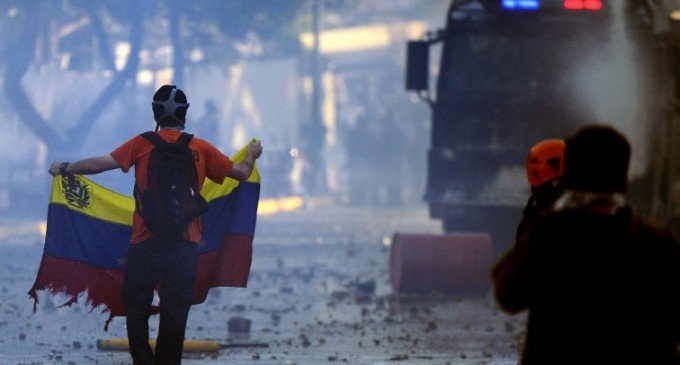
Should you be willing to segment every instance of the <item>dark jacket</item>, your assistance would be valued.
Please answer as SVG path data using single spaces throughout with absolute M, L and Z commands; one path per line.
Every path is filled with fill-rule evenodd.
M 621 196 L 581 195 L 566 192 L 549 213 L 538 216 L 528 231 L 525 240 L 520 240 L 514 248 L 500 260 L 493 271 L 496 297 L 502 308 L 512 313 L 525 309 L 529 311 L 525 348 L 522 357 L 522 364 L 679 364 L 677 348 L 680 330 L 680 252 L 670 233 L 651 226 L 632 212 Z

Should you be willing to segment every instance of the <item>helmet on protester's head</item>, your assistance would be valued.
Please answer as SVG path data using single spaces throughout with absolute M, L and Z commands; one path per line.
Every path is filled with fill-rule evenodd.
M 536 187 L 553 180 L 562 176 L 564 171 L 564 161 L 565 141 L 557 139 L 549 139 L 540 142 L 532 147 L 527 158 L 526 169 L 529 182 L 532 187 Z
M 153 97 L 152 106 L 155 120 L 158 126 L 173 126 L 184 127 L 187 110 L 190 104 L 187 101 L 186 96 L 182 90 L 177 88 L 175 85 L 162 85 L 156 92 Z

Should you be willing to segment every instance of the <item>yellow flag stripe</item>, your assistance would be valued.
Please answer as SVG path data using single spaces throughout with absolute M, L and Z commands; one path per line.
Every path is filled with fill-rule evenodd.
M 67 177 L 57 176 L 53 179 L 50 201 L 51 204 L 60 204 L 64 205 L 70 209 L 99 219 L 114 223 L 128 225 L 132 225 L 132 214 L 135 204 L 132 198 L 114 192 L 82 176 L 75 175 L 75 183 L 81 189 L 87 189 L 87 198 L 76 201 L 67 198 L 64 185 L 69 181 Z
M 53 179 L 50 201 L 51 204 L 62 204 L 74 211 L 105 221 L 126 225 L 132 225 L 132 215 L 135 208 L 134 198 L 120 194 L 108 189 L 81 175 L 76 175 L 74 179 L 70 180 L 66 177 L 58 176 Z M 221 185 L 206 179 L 200 194 L 209 202 L 230 194 L 240 183 L 230 178 L 226 178 Z M 242 161 L 247 154 L 247 146 L 236 153 L 231 159 L 236 163 Z M 247 182 L 260 183 L 260 175 L 256 165 Z M 67 186 L 71 180 L 71 187 Z M 66 192 L 70 193 L 68 197 Z

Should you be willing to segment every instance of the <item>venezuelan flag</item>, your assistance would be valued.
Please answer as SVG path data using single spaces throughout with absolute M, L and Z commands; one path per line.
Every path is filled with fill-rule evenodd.
M 37 290 L 46 290 L 52 294 L 61 293 L 68 295 L 71 299 L 63 305 L 74 304 L 81 293 L 86 293 L 87 304 L 94 308 L 102 306 L 110 314 L 105 330 L 113 317 L 125 315 L 121 300 L 121 291 L 125 264 L 132 227 L 132 217 L 135 205 L 133 198 L 116 193 L 82 176 L 77 175 L 72 177 L 56 176 L 53 181 L 48 211 L 47 230 L 43 255 L 35 283 L 28 293 L 34 300 L 34 312 L 38 303 Z M 203 237 L 200 245 L 194 305 L 205 301 L 209 289 L 213 287 L 243 287 L 247 285 L 252 257 L 252 247 L 260 189 L 260 175 L 256 166 L 247 182 L 239 182 L 227 177 L 221 185 L 206 179 L 201 193 L 208 202 L 208 209 L 202 217 Z M 231 158 L 236 162 L 243 160 L 247 153 L 245 146 Z

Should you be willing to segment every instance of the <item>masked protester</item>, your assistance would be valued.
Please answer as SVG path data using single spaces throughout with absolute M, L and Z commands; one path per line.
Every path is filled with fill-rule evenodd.
M 94 174 L 119 168 L 125 172 L 135 166 L 135 207 L 129 253 L 127 257 L 122 292 L 122 300 L 126 313 L 126 322 L 130 351 L 134 364 L 180 364 L 188 314 L 194 295 L 198 249 L 202 233 L 200 215 L 207 207 L 199 193 L 205 177 L 219 184 L 227 177 L 242 181 L 247 180 L 252 172 L 255 161 L 263 152 L 259 142 L 254 141 L 249 145 L 247 157 L 241 162 L 235 164 L 209 143 L 192 135 L 183 133 L 189 104 L 183 91 L 172 85 L 164 85 L 154 94 L 152 106 L 157 131 L 135 136 L 108 155 L 67 163 L 53 162 L 49 171 L 51 175 Z M 155 355 L 150 348 L 148 321 L 155 289 L 160 282 L 160 323 Z
M 654 227 L 638 216 L 626 200 L 627 178 L 630 156 L 630 146 L 625 137 L 610 127 L 590 126 L 582 129 L 566 140 L 564 175 L 564 192 L 549 210 L 539 215 L 530 231 L 526 242 L 504 258 L 494 274 L 496 289 L 498 302 L 503 309 L 511 313 L 528 310 L 526 338 L 521 360 L 523 364 L 679 364 L 678 341 L 680 332 L 680 256 L 678 246 L 668 231 Z
M 565 141 L 557 139 L 548 139 L 538 143 L 531 148 L 526 161 L 526 169 L 527 177 L 532 193 L 523 212 L 523 217 L 517 229 L 515 246 L 499 260 L 492 270 L 496 298 L 509 307 L 515 309 L 525 307 L 524 303 L 513 303 L 514 299 L 524 297 L 514 292 L 517 288 L 513 286 L 515 280 L 513 276 L 517 271 L 516 265 L 522 262 L 519 258 L 527 253 L 527 242 L 532 227 L 541 213 L 550 208 L 555 201 L 564 191 L 562 180 L 564 169 L 564 157 Z
M 542 211 L 549 208 L 563 192 L 563 185 L 561 179 L 564 168 L 563 164 L 565 144 L 563 140 L 555 139 L 549 139 L 540 142 L 532 147 L 527 158 L 526 165 L 527 178 L 530 184 L 532 193 L 523 212 L 524 216 L 518 227 L 517 234 L 517 241 L 522 240 L 526 234 L 531 223 L 539 214 Z

